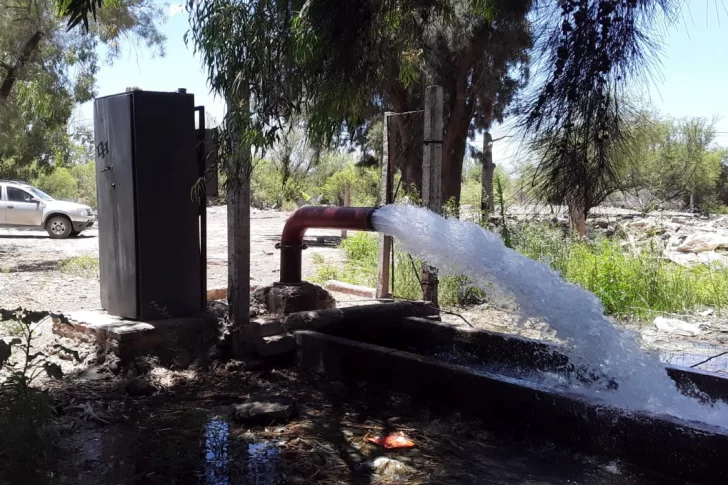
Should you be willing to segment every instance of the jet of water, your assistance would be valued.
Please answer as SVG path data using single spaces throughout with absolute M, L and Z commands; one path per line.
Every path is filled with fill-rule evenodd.
M 567 352 L 572 363 L 588 368 L 591 373 L 613 380 L 619 386 L 616 391 L 603 388 L 578 386 L 579 392 L 587 392 L 620 407 L 651 411 L 728 427 L 728 406 L 722 403 L 711 407 L 699 405 L 698 401 L 681 394 L 669 377 L 663 364 L 655 357 L 643 352 L 634 337 L 617 328 L 604 316 L 603 306 L 595 295 L 565 280 L 546 265 L 528 258 L 506 247 L 498 235 L 470 222 L 444 218 L 426 209 L 407 205 L 388 205 L 373 212 L 372 224 L 377 231 L 392 236 L 414 257 L 438 268 L 442 275 L 464 274 L 476 285 L 497 296 L 514 299 L 524 316 L 541 319 L 555 329 L 559 338 L 567 342 Z

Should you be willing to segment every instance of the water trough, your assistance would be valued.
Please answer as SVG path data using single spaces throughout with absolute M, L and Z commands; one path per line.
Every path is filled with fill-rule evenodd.
M 489 429 L 517 437 L 538 436 L 578 451 L 619 458 L 664 474 L 667 481 L 677 479 L 704 484 L 727 483 L 728 428 L 641 410 L 629 410 L 608 403 L 609 392 L 637 391 L 637 400 L 644 401 L 663 393 L 687 406 L 677 413 L 701 419 L 708 406 L 728 403 L 728 381 L 709 374 L 667 365 L 664 373 L 660 361 L 643 354 L 635 341 L 631 341 L 603 317 L 603 308 L 595 296 L 566 283 L 552 270 L 505 247 L 498 236 L 470 223 L 445 219 L 426 210 L 405 206 L 376 208 L 340 208 L 308 207 L 295 212 L 288 220 L 281 239 L 281 285 L 300 285 L 303 236 L 309 226 L 383 232 L 400 240 L 408 252 L 434 266 L 454 270 L 485 286 L 493 280 L 512 294 L 524 313 L 539 316 L 562 336 L 580 348 L 572 362 L 565 347 L 482 331 L 465 332 L 429 318 L 413 318 L 403 315 L 386 318 L 386 305 L 358 310 L 358 319 L 344 318 L 337 312 L 318 319 L 313 312 L 287 315 L 282 327 L 294 332 L 299 366 L 342 380 L 363 381 L 383 389 L 408 393 L 422 403 L 427 402 L 468 413 L 481 419 Z
M 575 450 L 617 458 L 690 482 L 709 484 L 724 483 L 728 477 L 725 461 L 728 456 L 728 430 L 702 423 L 683 420 L 675 417 L 620 409 L 594 398 L 587 398 L 567 388 L 558 388 L 515 376 L 531 371 L 557 373 L 575 371 L 557 345 L 483 331 L 467 330 L 430 319 L 412 317 L 395 321 L 377 318 L 362 324 L 351 324 L 341 320 L 313 331 L 296 331 L 298 362 L 303 367 L 344 381 L 362 381 L 381 388 L 410 394 L 420 402 L 465 412 L 480 419 L 487 428 L 517 439 L 538 436 Z M 702 396 L 703 401 L 725 400 L 728 396 L 728 380 L 702 372 L 667 366 L 668 373 L 686 394 Z

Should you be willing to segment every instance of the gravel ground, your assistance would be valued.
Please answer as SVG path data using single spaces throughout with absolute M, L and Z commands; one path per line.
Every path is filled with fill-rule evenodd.
M 52 240 L 44 231 L 32 230 L 0 229 L 0 308 L 11 308 L 21 306 L 35 310 L 48 310 L 64 312 L 101 308 L 98 275 L 92 271 L 62 271 L 60 265 L 62 261 L 81 256 L 98 257 L 98 228 L 94 226 L 76 238 L 64 240 Z M 251 210 L 251 285 L 266 285 L 278 279 L 279 254 L 275 247 L 289 213 L 274 211 Z M 227 248 L 226 207 L 213 207 L 208 210 L 208 288 L 223 287 L 227 285 Z M 316 270 L 311 257 L 315 253 L 319 253 L 330 263 L 342 262 L 342 258 L 336 244 L 339 240 L 340 232 L 329 230 L 309 230 L 306 241 L 310 249 L 303 252 L 303 272 L 304 278 L 313 274 Z

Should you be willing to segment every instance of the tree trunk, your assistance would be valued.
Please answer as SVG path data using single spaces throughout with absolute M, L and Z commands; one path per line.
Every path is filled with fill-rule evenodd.
M 244 352 L 246 342 L 242 341 L 244 333 L 240 331 L 242 326 L 249 323 L 250 299 L 250 181 L 252 168 L 251 147 L 239 141 L 239 133 L 233 131 L 233 151 L 228 164 L 227 208 L 228 234 L 228 291 L 229 317 L 233 326 L 232 333 L 233 351 L 236 356 Z M 245 114 L 249 113 L 249 96 L 244 92 L 241 102 L 237 105 L 236 109 L 241 109 Z M 233 125 L 232 130 L 240 129 Z
M 586 237 L 586 219 L 588 210 L 584 206 L 584 204 L 569 203 L 569 210 L 571 230 L 577 232 L 581 238 Z
M 5 102 L 8 100 L 13 88 L 22 72 L 25 66 L 32 56 L 38 49 L 41 40 L 44 34 L 40 31 L 36 31 L 28 40 L 23 47 L 17 60 L 7 71 L 5 78 L 0 85 L 0 102 Z

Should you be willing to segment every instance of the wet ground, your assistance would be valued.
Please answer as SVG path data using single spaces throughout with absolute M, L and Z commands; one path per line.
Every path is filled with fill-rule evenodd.
M 465 416 L 428 409 L 402 395 L 377 393 L 361 386 L 345 386 L 292 370 L 244 370 L 228 367 L 209 372 L 152 372 L 158 390 L 153 396 L 132 398 L 123 389 L 123 381 L 74 381 L 54 390 L 63 414 L 58 420 L 59 437 L 50 467 L 39 476 L 17 480 L 0 475 L 0 483 L 20 483 L 94 485 L 183 485 L 264 485 L 318 483 L 327 484 L 421 484 L 640 485 L 671 484 L 667 478 L 648 475 L 625 464 L 559 450 L 545 442 L 508 441 L 507 437 L 496 437 Z M 232 405 L 260 392 L 289 395 L 298 401 L 299 415 L 287 424 L 253 427 L 238 424 L 231 416 Z M 368 435 L 382 435 L 401 430 L 417 444 L 414 448 L 388 451 L 363 440 Z M 371 467 L 385 457 L 397 464 L 392 474 Z M 94 418 L 87 417 L 90 405 Z

